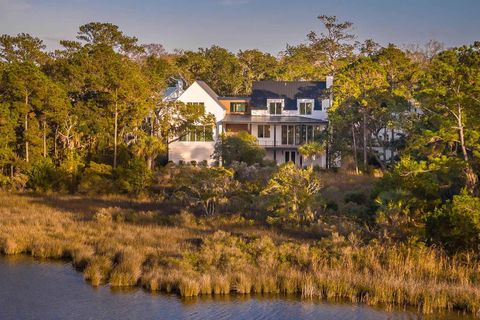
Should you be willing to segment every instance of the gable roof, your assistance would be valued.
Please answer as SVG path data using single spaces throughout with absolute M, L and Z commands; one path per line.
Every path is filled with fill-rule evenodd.
M 212 88 L 205 83 L 204 81 L 200 80 L 196 80 L 195 83 L 197 83 L 212 99 L 216 101 L 218 105 L 220 105 L 224 110 L 225 108 L 225 106 L 221 103 L 220 102 L 218 98 L 220 97 L 214 92 Z
M 322 97 L 326 89 L 326 81 L 279 81 L 268 80 L 264 81 L 257 81 L 253 83 L 251 102 L 251 109 L 267 109 L 267 99 L 284 99 L 285 103 L 284 110 L 297 110 L 297 99 L 314 99 L 315 101 L 314 110 L 321 110 Z
M 218 100 L 218 96 L 205 82 L 200 80 L 198 80 L 194 81 L 215 100 Z

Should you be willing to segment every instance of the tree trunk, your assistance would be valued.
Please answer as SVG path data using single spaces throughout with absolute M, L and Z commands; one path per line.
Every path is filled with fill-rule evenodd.
M 47 151 L 46 134 L 46 122 L 47 121 L 43 120 L 43 156 L 46 157 L 47 157 Z
M 57 144 L 58 128 L 58 124 L 55 129 L 54 142 L 54 153 L 56 159 L 58 155 L 57 154 Z
M 118 127 L 118 105 L 116 100 L 115 102 L 114 123 L 114 151 L 113 168 L 115 169 L 117 165 L 117 145 Z
M 25 94 L 25 104 L 26 110 L 24 122 L 25 148 L 25 161 L 28 162 L 29 162 L 29 150 L 28 131 L 28 114 L 29 109 L 28 107 L 29 103 L 29 99 L 28 94 Z
M 363 113 L 363 161 L 364 171 L 368 170 L 367 169 L 367 138 L 366 119 L 366 111 L 364 108 Z
M 358 164 L 357 153 L 357 149 L 355 133 L 354 126 L 352 123 L 352 139 L 353 149 L 353 153 L 355 168 L 355 172 L 358 176 L 359 172 Z
M 395 148 L 395 130 L 393 127 L 391 130 L 391 136 L 390 143 L 391 149 L 390 162 L 392 166 L 394 164 Z
M 386 126 L 384 129 L 383 145 L 383 157 L 384 165 L 386 168 L 387 164 L 387 150 L 388 136 L 388 132 Z
M 462 115 L 462 107 L 458 104 L 458 110 L 457 121 L 459 138 L 462 152 L 464 161 L 466 162 L 465 174 L 466 176 L 466 186 L 469 191 L 473 193 L 475 189 L 478 182 L 478 177 L 472 168 L 469 162 L 469 158 L 467 150 L 465 143 L 464 134 L 464 127 Z

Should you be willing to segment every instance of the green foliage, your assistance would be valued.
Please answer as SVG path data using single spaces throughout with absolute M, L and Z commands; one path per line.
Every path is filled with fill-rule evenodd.
M 89 165 L 85 170 L 80 181 L 78 189 L 79 193 L 91 194 L 91 195 L 108 193 L 113 191 L 114 182 L 113 181 L 113 171 L 111 165 L 96 163 L 92 161 Z
M 173 179 L 172 184 L 175 190 L 175 196 L 189 205 L 193 205 L 201 208 L 204 214 L 208 216 L 215 214 L 218 205 L 223 203 L 227 200 L 226 195 L 234 190 L 233 178 L 233 173 L 231 170 L 221 167 L 184 167 Z
M 480 246 L 480 198 L 472 196 L 465 190 L 459 194 L 454 196 L 452 201 L 448 201 L 440 208 L 436 210 L 432 215 L 428 217 L 426 226 L 427 236 L 432 242 L 440 244 L 451 252 L 467 250 L 478 250 Z
M 299 168 L 290 162 L 280 166 L 277 172 L 275 172 L 262 192 L 262 195 L 269 197 L 268 211 L 273 214 L 270 220 L 271 222 L 290 223 L 308 223 L 313 222 L 318 215 L 321 202 L 319 192 L 322 185 L 312 168 L 304 169 Z
M 311 163 L 311 166 L 313 166 L 313 162 L 315 161 L 317 156 L 324 154 L 325 150 L 325 145 L 317 141 L 315 141 L 311 142 L 305 143 L 299 146 L 298 149 L 299 153 L 305 157 L 306 159 L 310 159 Z
M 345 194 L 344 198 L 344 202 L 346 203 L 350 202 L 358 204 L 364 204 L 368 201 L 367 196 L 363 191 L 353 191 Z
M 262 164 L 265 156 L 266 152 L 263 148 L 259 146 L 256 137 L 244 131 L 242 131 L 235 135 L 224 136 L 216 143 L 214 156 L 218 161 L 222 161 L 223 165 L 230 166 L 235 162 L 244 162 L 248 165 L 258 164 Z
M 133 158 L 128 162 L 127 166 L 123 167 L 118 167 L 114 172 L 116 190 L 117 192 L 138 194 L 148 190 L 152 183 L 152 173 L 145 162 L 139 158 Z
M 28 187 L 33 190 L 41 192 L 52 191 L 56 190 L 59 184 L 61 177 L 61 172 L 53 163 L 50 159 L 46 158 L 40 158 L 33 163 L 29 172 L 28 179 Z

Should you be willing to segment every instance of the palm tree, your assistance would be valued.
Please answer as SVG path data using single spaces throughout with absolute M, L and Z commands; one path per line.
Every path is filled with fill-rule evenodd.
M 300 154 L 306 158 L 311 160 L 310 166 L 313 167 L 313 163 L 316 159 L 316 157 L 324 153 L 325 151 L 325 147 L 322 143 L 315 141 L 311 142 L 309 142 L 305 143 L 298 147 L 298 150 Z

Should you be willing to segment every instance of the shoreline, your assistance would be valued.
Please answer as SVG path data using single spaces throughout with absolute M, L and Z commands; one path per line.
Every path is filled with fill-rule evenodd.
M 168 297 L 173 297 L 182 303 L 188 305 L 200 303 L 231 303 L 229 302 L 242 303 L 247 302 L 253 299 L 260 302 L 265 301 L 289 301 L 316 306 L 321 308 L 330 307 L 369 309 L 374 312 L 400 314 L 405 313 L 405 316 L 424 317 L 428 319 L 437 319 L 434 317 L 453 316 L 465 316 L 461 311 L 455 311 L 441 310 L 429 315 L 422 315 L 419 310 L 413 307 L 402 307 L 378 304 L 379 305 L 370 305 L 361 302 L 355 303 L 344 301 L 328 301 L 315 298 L 311 299 L 302 298 L 300 294 L 264 293 L 255 293 L 241 294 L 233 292 L 223 295 L 202 295 L 191 297 L 182 297 L 178 294 L 173 293 L 169 294 L 162 292 L 153 292 L 146 290 L 143 286 L 125 287 L 110 287 L 107 283 L 100 286 L 110 291 L 115 294 L 131 294 L 140 291 L 148 295 Z M 79 276 L 83 276 L 82 272 L 76 269 L 73 265 L 71 260 L 64 259 L 36 258 L 30 255 L 24 254 L 8 255 L 0 254 L 0 264 L 4 260 L 8 264 L 14 265 L 28 263 L 36 263 L 44 265 L 53 265 L 58 264 Z M 83 284 L 95 289 L 97 288 L 90 285 L 87 281 L 83 281 Z
M 362 245 L 338 234 L 316 241 L 288 237 L 252 224 L 238 217 L 212 218 L 206 221 L 185 213 L 168 217 L 159 212 L 161 219 L 151 212 L 114 208 L 100 208 L 92 215 L 58 205 L 54 208 L 28 195 L 0 194 L 0 199 L 5 205 L 0 211 L 0 216 L 4 222 L 0 229 L 0 251 L 6 254 L 24 254 L 35 258 L 62 259 L 70 262 L 94 286 L 107 283 L 112 287 L 141 287 L 150 292 L 175 293 L 183 297 L 206 295 L 249 294 L 295 294 L 306 300 L 312 299 L 329 302 L 363 303 L 369 306 L 382 305 L 387 307 L 414 308 L 427 315 L 443 310 L 456 310 L 473 314 L 478 313 L 480 302 L 480 288 L 474 283 L 467 284 L 478 271 L 478 263 L 473 260 L 469 262 L 462 261 L 460 256 L 453 259 L 431 248 L 373 244 Z M 53 195 L 53 199 L 64 205 L 74 206 L 86 203 L 90 199 Z M 116 220 L 111 218 L 116 215 L 124 218 Z

